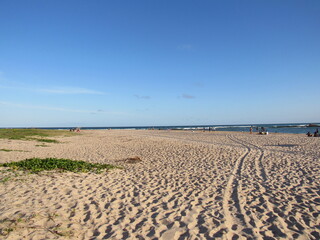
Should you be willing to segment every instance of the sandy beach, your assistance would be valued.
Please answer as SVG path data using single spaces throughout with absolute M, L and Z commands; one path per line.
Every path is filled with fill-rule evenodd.
M 320 139 L 298 134 L 272 134 L 265 136 L 255 134 L 231 132 L 211 132 L 136 130 L 85 130 L 75 136 L 55 138 L 61 143 L 49 143 L 39 147 L 39 142 L 29 141 L 0 139 L 0 149 L 16 150 L 11 152 L 0 151 L 0 163 L 11 162 L 33 157 L 45 158 L 49 157 L 64 158 L 123 166 L 123 169 L 115 169 L 101 174 L 91 173 L 50 172 L 36 174 L 27 174 L 20 172 L 8 172 L 5 168 L 1 168 L 0 197 L 0 239 L 204 239 L 320 239 Z M 127 161 L 136 156 L 142 161 Z

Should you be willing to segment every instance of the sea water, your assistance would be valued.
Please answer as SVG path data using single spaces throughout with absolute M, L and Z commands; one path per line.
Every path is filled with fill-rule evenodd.
M 309 132 L 313 134 L 319 127 L 320 130 L 320 123 L 311 123 L 313 124 L 305 123 L 288 123 L 286 124 L 252 124 L 230 125 L 194 125 L 186 126 L 188 125 L 182 126 L 139 126 L 117 127 L 80 127 L 81 129 L 91 129 L 89 130 L 100 129 L 144 129 L 167 130 L 190 130 L 194 131 L 196 130 L 215 131 L 228 131 L 245 132 L 249 132 L 251 126 L 254 132 L 258 132 L 263 127 L 270 133 L 288 133 L 301 134 L 305 134 Z M 68 129 L 68 127 L 56 127 L 54 128 L 42 128 L 45 129 Z M 80 126 L 76 126 L 74 127 L 78 127 Z

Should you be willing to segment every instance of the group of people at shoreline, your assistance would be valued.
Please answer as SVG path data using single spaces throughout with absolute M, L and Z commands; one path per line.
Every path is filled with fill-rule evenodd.
M 310 130 L 306 135 L 309 137 L 320 137 L 318 127 L 315 132 L 313 133 L 315 134 L 310 133 Z
M 80 132 L 80 128 L 78 127 L 76 128 L 72 128 L 68 131 L 73 132 Z
M 266 128 L 264 127 L 258 128 L 260 127 L 256 127 L 256 130 L 259 134 L 264 135 L 268 135 L 268 132 Z M 251 125 L 249 132 L 250 130 L 250 134 L 254 133 L 253 132 L 253 128 Z

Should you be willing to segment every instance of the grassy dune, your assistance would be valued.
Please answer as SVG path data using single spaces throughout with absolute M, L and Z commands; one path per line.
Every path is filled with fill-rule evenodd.
M 0 138 L 4 139 L 19 140 L 35 140 L 41 142 L 52 143 L 56 143 L 59 141 L 52 139 L 50 139 L 50 137 L 71 136 L 79 133 L 72 132 L 65 130 L 56 130 L 36 129 L 0 129 Z

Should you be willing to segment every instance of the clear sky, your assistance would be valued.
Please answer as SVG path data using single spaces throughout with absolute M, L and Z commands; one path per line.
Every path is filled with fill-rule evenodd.
M 198 1 L 180 0 L 94 0 L 90 1 L 72 0 L 0 0 L 0 127 L 126 126 L 275 123 L 320 122 L 320 0 L 315 0 L 240 0 L 228 1 L 202 0 Z

